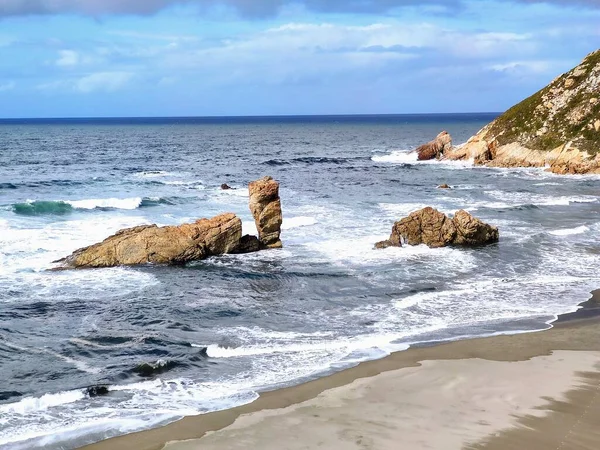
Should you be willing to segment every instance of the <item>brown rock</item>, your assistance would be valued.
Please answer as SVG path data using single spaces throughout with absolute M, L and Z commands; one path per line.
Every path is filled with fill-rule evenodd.
M 135 265 L 151 263 L 162 264 L 183 264 L 190 261 L 200 260 L 210 256 L 233 252 L 240 244 L 242 228 L 241 220 L 232 213 L 219 215 L 211 219 L 200 219 L 194 223 L 175 226 L 158 227 L 154 225 L 141 226 L 122 230 L 100 243 L 76 251 L 71 255 L 56 262 L 61 264 L 63 268 L 88 268 L 109 267 L 121 265 Z
M 251 253 L 259 251 L 261 246 L 259 240 L 256 236 L 250 235 L 246 235 L 242 237 L 238 246 L 232 253 L 239 254 Z
M 412 213 L 407 217 L 394 224 L 390 239 L 376 244 L 376 248 L 385 248 L 391 246 L 399 247 L 404 244 L 413 245 L 425 244 L 432 248 L 442 247 L 450 245 L 481 245 L 498 241 L 499 237 L 498 229 L 483 222 L 463 210 L 458 211 L 452 219 L 431 207 L 428 207 Z
M 439 185 L 438 188 L 441 189 L 451 189 L 451 187 L 447 184 L 441 184 L 443 185 Z
M 439 158 L 444 152 L 452 148 L 452 139 L 449 133 L 442 131 L 434 140 L 417 148 L 416 151 L 418 155 L 418 160 L 430 160 L 435 158 Z
M 384 240 L 386 241 L 382 241 L 375 244 L 375 248 L 378 249 L 384 249 L 390 247 L 398 246 L 399 245 L 395 245 L 389 240 Z
M 250 199 L 250 210 L 255 220 L 256 226 L 259 234 L 258 238 L 263 248 L 281 248 L 282 244 L 280 239 L 282 219 L 282 215 L 281 204 L 279 194 L 279 183 L 270 177 L 266 177 L 250 183 L 249 187 Z
M 225 183 L 221 185 L 221 189 L 224 190 L 228 190 L 233 189 L 227 184 Z
M 498 228 L 489 225 L 474 217 L 464 210 L 457 211 L 452 220 L 456 229 L 456 235 L 452 243 L 454 245 L 468 245 L 472 246 L 495 242 L 499 241 L 499 233 Z

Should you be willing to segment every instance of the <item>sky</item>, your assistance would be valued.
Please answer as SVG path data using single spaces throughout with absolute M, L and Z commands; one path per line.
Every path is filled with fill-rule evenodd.
M 600 0 L 184 0 L 0 0 L 0 118 L 63 117 L 109 117 L 424 113 L 502 111 L 548 84 L 553 78 L 578 64 L 588 53 L 600 47 Z

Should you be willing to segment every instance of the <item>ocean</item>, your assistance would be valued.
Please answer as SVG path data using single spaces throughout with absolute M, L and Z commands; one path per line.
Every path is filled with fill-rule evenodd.
M 599 284 L 600 176 L 556 176 L 539 169 L 497 169 L 474 167 L 467 162 L 419 162 L 407 152 L 447 129 L 458 145 L 494 118 L 495 114 L 434 115 L 60 120 L 0 120 L 0 449 L 70 449 L 116 435 L 159 426 L 186 416 L 233 407 L 256 400 L 259 392 L 300 383 L 421 343 L 547 329 L 558 314 L 574 311 Z M 217 257 L 179 267 L 152 266 L 51 272 L 52 262 L 83 246 L 98 242 L 120 229 L 141 224 L 178 224 L 231 211 L 242 217 L 245 232 L 256 232 L 248 207 L 248 182 L 267 175 L 280 181 L 284 219 L 281 250 Z M 461 208 L 500 228 L 500 243 L 481 248 L 429 248 L 422 246 L 374 250 L 373 244 L 389 236 L 393 222 L 426 205 L 450 214 Z M 89 397 L 87 386 L 108 385 L 108 396 Z M 157 371 L 148 377 L 135 370 L 142 363 L 156 364 Z M 223 192 L 222 182 L 236 188 Z M 436 188 L 446 182 L 452 190 Z

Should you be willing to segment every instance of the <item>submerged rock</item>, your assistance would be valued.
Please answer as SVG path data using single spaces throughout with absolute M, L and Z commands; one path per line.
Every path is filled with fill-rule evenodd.
M 441 189 L 451 189 L 451 187 L 447 184 L 441 184 L 443 185 L 439 185 L 438 188 Z
M 282 243 L 280 239 L 282 220 L 282 216 L 281 203 L 279 195 L 279 183 L 270 177 L 265 177 L 249 184 L 249 188 L 250 200 L 249 204 L 250 210 L 255 220 L 256 226 L 261 247 L 266 248 L 282 248 Z
M 200 260 L 213 255 L 218 255 L 233 252 L 239 245 L 242 234 L 242 221 L 232 213 L 217 216 L 211 219 L 201 219 L 191 224 L 161 227 L 154 225 L 139 226 L 122 230 L 100 243 L 77 250 L 71 255 L 56 262 L 66 268 L 87 268 L 110 267 L 120 265 L 135 265 L 151 263 L 176 265 L 196 260 Z
M 434 140 L 417 148 L 416 151 L 418 156 L 418 160 L 429 160 L 441 157 L 444 153 L 452 148 L 452 139 L 449 133 L 443 130 Z
M 474 217 L 464 210 L 459 211 L 451 218 L 431 207 L 427 208 L 414 212 L 407 217 L 397 222 L 393 226 L 391 235 L 389 239 L 375 244 L 375 248 L 384 248 L 392 246 L 400 247 L 404 244 L 413 245 L 425 244 L 432 248 L 442 247 L 452 245 L 482 245 L 499 241 L 499 233 L 497 228 L 487 224 Z
M 109 391 L 108 386 L 102 385 L 98 385 L 96 386 L 91 386 L 86 389 L 86 394 L 90 397 L 94 398 L 92 397 L 104 396 L 109 394 Z
M 171 369 L 177 365 L 176 363 L 172 361 L 159 360 L 155 363 L 144 363 L 140 364 L 133 369 L 133 372 L 137 374 L 142 377 L 151 377 L 158 374 L 163 373 Z
M 559 174 L 571 174 L 600 173 L 600 50 L 596 50 L 585 58 L 580 65 L 553 80 L 548 86 L 511 108 L 472 137 L 466 144 L 443 153 L 445 158 L 473 160 L 475 164 L 497 167 L 547 167 L 549 171 Z

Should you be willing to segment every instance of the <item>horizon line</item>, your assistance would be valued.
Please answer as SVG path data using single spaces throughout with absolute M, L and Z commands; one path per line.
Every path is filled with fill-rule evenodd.
M 501 111 L 475 111 L 471 112 L 444 112 L 422 113 L 385 113 L 381 114 L 375 113 L 359 113 L 337 114 L 276 114 L 254 115 L 204 115 L 195 116 L 191 115 L 175 116 L 88 116 L 58 117 L 0 117 L 0 121 L 21 121 L 32 120 L 36 121 L 45 120 L 88 120 L 141 119 L 146 120 L 169 119 L 244 119 L 287 118 L 333 117 L 388 117 L 411 116 L 438 116 L 461 115 L 484 115 L 501 114 Z

